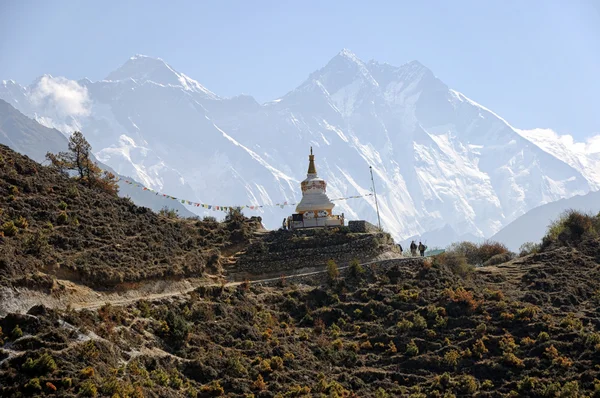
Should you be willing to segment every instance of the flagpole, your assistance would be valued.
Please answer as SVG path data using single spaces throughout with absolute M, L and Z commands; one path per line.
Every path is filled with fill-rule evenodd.
M 373 174 L 372 166 L 370 166 L 370 172 L 371 176 L 373 193 L 375 198 L 376 209 L 377 213 L 378 221 L 378 226 L 381 231 L 380 213 L 379 215 L 379 213 L 378 202 L 375 187 L 374 181 Z

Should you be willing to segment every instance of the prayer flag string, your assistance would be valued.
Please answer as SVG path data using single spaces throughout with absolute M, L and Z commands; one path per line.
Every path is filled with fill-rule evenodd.
M 157 196 L 161 196 L 165 198 L 177 201 L 188 206 L 204 208 L 204 209 L 216 211 L 222 211 L 227 212 L 232 209 L 239 210 L 245 209 L 256 210 L 267 207 L 279 207 L 283 209 L 286 206 L 296 206 L 298 203 L 289 203 L 286 201 L 282 203 L 259 205 L 228 206 L 213 205 L 201 203 L 179 198 L 159 192 L 133 181 L 117 177 L 116 180 L 143 190 L 152 192 Z M 346 197 L 331 199 L 331 201 L 339 201 L 373 196 L 373 193 L 362 195 L 358 195 Z

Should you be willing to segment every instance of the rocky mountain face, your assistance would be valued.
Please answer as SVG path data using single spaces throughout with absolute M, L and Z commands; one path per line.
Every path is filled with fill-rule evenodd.
M 429 69 L 415 61 L 399 66 L 364 61 L 345 49 L 294 90 L 273 101 L 261 105 L 248 95 L 224 99 L 159 59 L 136 55 L 101 81 L 76 81 L 44 75 L 26 88 L 8 80 L 0 86 L 0 97 L 41 123 L 68 133 L 77 128 L 83 131 L 97 151 L 96 157 L 122 174 L 131 175 L 150 188 L 189 200 L 216 205 L 269 205 L 300 200 L 300 182 L 305 176 L 309 146 L 314 148 L 319 175 L 327 180 L 330 198 L 369 194 L 371 187 L 369 166 L 373 166 L 383 227 L 399 240 L 431 231 L 448 229 L 455 236 L 488 237 L 533 207 L 600 188 L 600 177 L 566 158 L 540 147 L 539 143 L 509 125 L 504 119 L 441 82 Z M 374 197 L 337 202 L 336 213 L 344 213 L 347 219 L 376 220 Z M 258 211 L 245 210 L 248 215 L 262 215 L 267 227 L 278 227 L 294 207 L 272 207 Z

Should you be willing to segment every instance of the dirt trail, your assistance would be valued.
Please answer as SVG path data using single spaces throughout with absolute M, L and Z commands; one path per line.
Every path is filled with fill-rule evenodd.
M 494 289 L 499 289 L 510 295 L 521 296 L 525 293 L 519 289 L 515 289 L 515 287 L 520 285 L 524 276 L 532 269 L 543 266 L 543 263 L 532 263 L 528 261 L 530 256 L 518 258 L 505 263 L 492 266 L 485 266 L 476 268 L 476 272 L 483 277 L 483 281 L 493 285 Z
M 121 306 L 130 304 L 142 299 L 152 301 L 172 297 L 186 295 L 201 286 L 221 286 L 222 283 L 217 276 L 207 275 L 203 278 L 193 278 L 177 281 L 161 281 L 147 282 L 139 287 L 120 292 L 100 292 L 83 285 L 64 280 L 57 280 L 58 284 L 63 286 L 63 290 L 60 294 L 49 295 L 36 290 L 3 288 L 0 292 L 0 301 L 3 305 L 0 309 L 0 314 L 11 312 L 27 312 L 33 305 L 42 304 L 51 308 L 63 309 L 69 307 L 76 310 L 87 309 L 97 309 L 108 303 L 112 305 Z M 289 280 L 304 278 L 328 272 L 325 263 L 315 267 L 309 272 L 296 273 L 289 271 L 275 277 L 271 275 L 254 275 L 253 279 L 248 280 L 251 284 L 271 283 L 281 280 L 282 276 Z M 383 254 L 370 261 L 360 264 L 364 266 L 386 262 L 393 260 L 401 261 L 412 259 L 408 257 L 399 257 L 393 252 Z M 240 285 L 244 281 L 230 281 L 223 284 L 227 287 Z M 350 265 L 338 266 L 339 270 L 347 269 Z M 231 280 L 236 276 L 232 275 Z

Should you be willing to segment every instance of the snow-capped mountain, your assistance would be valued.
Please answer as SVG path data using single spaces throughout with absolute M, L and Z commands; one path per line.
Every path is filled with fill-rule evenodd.
M 120 172 L 131 174 L 148 186 L 189 200 L 218 205 L 256 205 L 295 202 L 301 198 L 299 182 L 305 177 L 309 147 L 314 146 L 318 173 L 328 181 L 328 192 L 331 198 L 370 193 L 369 165 L 374 169 L 383 227 L 400 239 L 450 227 L 459 236 L 490 236 L 532 207 L 599 188 L 600 177 L 587 166 L 595 160 L 579 160 L 587 167 L 579 167 L 572 157 L 560 156 L 516 129 L 491 111 L 442 83 L 429 69 L 415 61 L 397 67 L 372 61 L 365 63 L 348 50 L 343 50 L 294 90 L 273 101 L 261 105 L 248 95 L 224 99 L 159 59 L 136 55 L 101 81 L 71 80 L 44 75 L 27 88 L 6 80 L 0 88 L 0 97 L 47 126 L 55 127 L 67 134 L 76 128 L 83 131 L 97 152 L 98 158 Z M 373 197 L 338 202 L 334 211 L 345 213 L 347 219 L 377 220 Z M 260 213 L 268 227 L 277 227 L 294 207 L 272 208 Z
M 68 140 L 62 133 L 55 129 L 48 128 L 27 117 L 5 101 L 0 98 L 0 144 L 6 145 L 12 149 L 42 164 L 47 164 L 46 156 L 48 152 L 56 153 L 66 151 L 68 146 Z M 131 198 L 136 204 L 150 208 L 156 211 L 166 208 L 172 209 L 182 216 L 187 217 L 195 215 L 180 203 L 171 199 L 160 196 L 148 191 L 141 190 L 120 180 L 119 185 L 119 195 Z M 122 175 L 103 163 L 98 162 L 98 166 L 103 170 L 110 171 L 122 180 L 131 180 L 138 183 L 128 175 Z

